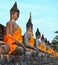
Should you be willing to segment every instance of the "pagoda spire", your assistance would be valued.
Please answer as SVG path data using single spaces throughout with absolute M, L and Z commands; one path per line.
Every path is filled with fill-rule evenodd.
M 42 33 L 41 39 L 45 39 L 43 34 Z
M 38 27 L 37 30 L 35 34 L 37 36 L 41 34 L 39 31 Z
M 31 27 L 33 29 L 32 19 L 31 21 L 32 18 L 31 13 L 30 11 L 29 19 L 27 23 L 26 24 L 26 28 Z
M 32 15 L 30 11 L 30 19 L 29 17 L 30 21 L 31 23 L 32 21 Z
M 13 6 L 10 10 L 10 13 L 17 12 L 19 13 L 20 11 L 17 6 L 17 2 L 15 2 Z

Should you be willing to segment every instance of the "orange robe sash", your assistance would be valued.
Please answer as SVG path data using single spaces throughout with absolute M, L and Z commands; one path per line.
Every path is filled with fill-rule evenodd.
M 13 38 L 14 38 L 21 43 L 22 43 L 22 32 L 20 28 L 18 28 L 13 34 L 13 36 L 12 36 L 9 34 L 8 34 L 4 37 L 4 41 L 8 44 L 9 44 L 11 49 L 10 50 L 9 54 L 10 54 L 15 51 L 15 50 L 17 46 L 16 44 L 12 44 L 15 42 Z
M 34 37 L 32 33 L 30 32 L 31 37 L 30 38 L 28 41 L 29 44 L 34 47 Z

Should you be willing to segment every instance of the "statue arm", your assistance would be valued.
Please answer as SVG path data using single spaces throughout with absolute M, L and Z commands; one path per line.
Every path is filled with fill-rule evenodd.
M 9 21 L 6 25 L 6 34 L 11 34 L 12 36 L 12 25 Z
M 28 33 L 27 32 L 24 36 L 24 43 L 26 47 L 34 50 L 36 49 L 30 45 L 29 45 L 28 41 L 30 38 L 30 34 Z

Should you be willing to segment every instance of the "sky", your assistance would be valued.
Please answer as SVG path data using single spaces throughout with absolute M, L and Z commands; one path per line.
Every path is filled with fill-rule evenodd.
M 17 19 L 17 24 L 21 27 L 22 31 L 22 34 L 23 36 L 26 31 L 26 23 L 27 23 L 29 18 L 30 12 L 32 13 L 32 17 L 33 29 L 34 35 L 35 37 L 35 33 L 38 27 L 40 29 L 38 30 L 42 33 L 40 34 L 44 34 L 45 39 L 46 38 L 51 42 L 55 36 L 57 34 L 53 33 L 57 30 L 58 30 L 58 0 L 0 0 L 0 24 L 2 24 L 6 26 L 6 24 L 10 19 L 10 10 L 16 1 L 17 3 L 18 9 L 20 10 L 20 14 L 18 20 Z

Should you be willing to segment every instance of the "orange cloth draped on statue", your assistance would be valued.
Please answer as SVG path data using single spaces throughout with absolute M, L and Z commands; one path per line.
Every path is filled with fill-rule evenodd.
M 39 43 L 41 44 L 37 47 L 40 49 L 45 52 L 46 52 L 46 45 L 42 45 L 42 43 Z
M 33 36 L 32 32 L 30 32 L 31 37 L 30 38 L 28 41 L 29 45 L 33 47 L 34 47 L 34 34 Z M 33 49 L 27 48 L 25 49 L 31 50 Z
M 10 54 L 15 51 L 15 50 L 17 46 L 16 44 L 12 44 L 15 42 L 13 38 L 15 38 L 18 42 L 22 43 L 22 33 L 21 28 L 18 28 L 13 34 L 13 36 L 12 36 L 9 34 L 8 34 L 4 37 L 4 41 L 8 44 L 9 44 L 11 49 L 10 48 L 9 54 Z
M 53 50 L 50 48 L 46 51 L 50 54 L 53 54 Z
M 29 40 L 28 41 L 29 44 L 34 47 L 34 37 L 32 33 L 30 31 L 31 36 Z
M 43 51 L 47 52 L 46 51 L 46 45 L 42 45 L 43 49 Z
M 53 54 L 54 56 L 58 57 L 58 53 L 57 52 L 53 50 L 54 51 Z
M 58 53 L 56 51 L 56 57 L 58 57 Z
M 41 42 L 39 46 L 37 47 L 42 50 L 43 48 Z

